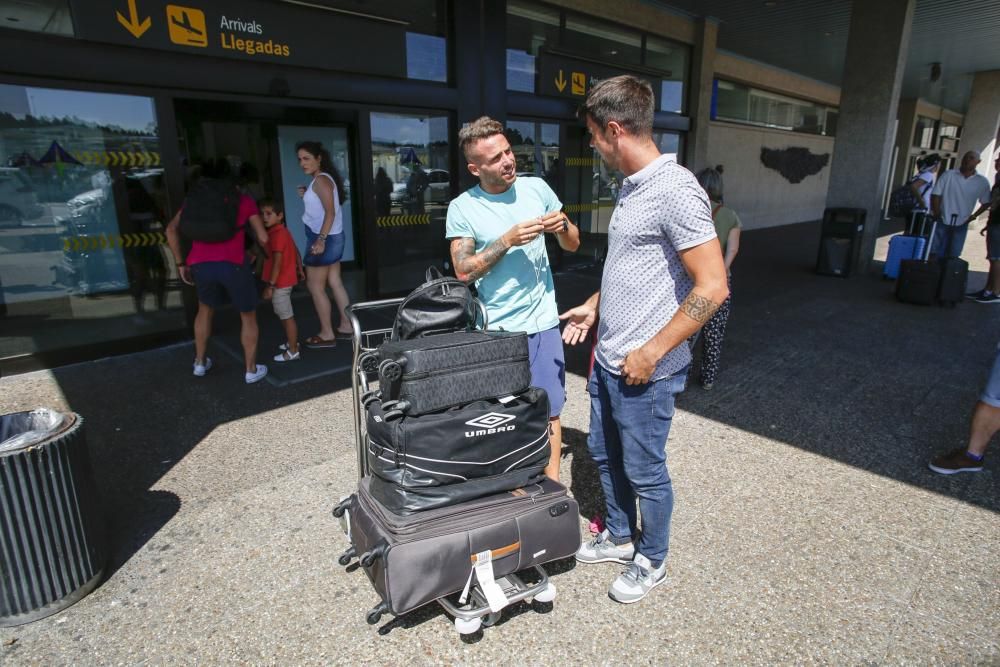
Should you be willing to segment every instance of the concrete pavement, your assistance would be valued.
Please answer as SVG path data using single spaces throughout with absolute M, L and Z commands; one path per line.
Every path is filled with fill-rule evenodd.
M 347 542 L 328 512 L 338 497 L 353 490 L 356 479 L 348 380 L 343 374 L 290 385 L 243 385 L 239 366 L 222 353 L 206 379 L 191 378 L 188 345 L 0 380 L 0 409 L 7 412 L 44 405 L 75 409 L 87 418 L 91 453 L 113 540 L 107 579 L 92 595 L 55 616 L 18 628 L 0 629 L 1 664 L 517 664 L 629 663 L 643 664 L 1000 664 L 1000 499 L 996 450 L 982 473 L 945 478 L 926 470 L 926 459 L 965 440 L 969 416 L 997 342 L 1000 310 L 968 302 L 952 310 L 906 306 L 891 299 L 891 286 L 867 275 L 845 280 L 812 275 L 818 231 L 809 225 L 747 233 L 735 275 L 733 312 L 716 389 L 706 393 L 695 383 L 681 397 L 667 449 L 676 496 L 667 582 L 638 605 L 618 606 L 605 595 L 618 566 L 557 563 L 553 580 L 560 592 L 551 610 L 507 609 L 499 625 L 464 641 L 434 604 L 372 629 L 363 617 L 377 599 L 362 571 L 346 572 L 335 561 Z M 586 452 L 588 414 L 581 349 L 570 354 L 563 477 L 581 503 L 582 525 L 602 504 L 594 466 Z M 559 299 L 569 305 L 597 285 L 596 272 L 585 268 L 558 277 Z

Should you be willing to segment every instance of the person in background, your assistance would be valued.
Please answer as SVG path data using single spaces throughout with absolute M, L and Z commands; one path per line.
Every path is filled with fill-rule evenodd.
M 975 171 L 980 161 L 980 155 L 974 151 L 969 151 L 964 154 L 959 168 L 947 171 L 938 179 L 931 192 L 931 212 L 939 221 L 932 244 L 931 253 L 943 258 L 956 258 L 961 255 L 968 230 L 969 216 L 978 202 L 988 204 L 990 197 L 990 185 L 987 179 Z
M 299 282 L 302 269 L 299 253 L 291 236 L 285 225 L 283 206 L 276 201 L 269 199 L 262 199 L 259 203 L 262 218 L 269 237 L 268 246 L 268 255 L 264 263 L 262 276 L 265 286 L 262 297 L 266 300 L 271 300 L 274 312 L 281 322 L 286 336 L 286 342 L 280 346 L 280 353 L 273 358 L 275 362 L 287 362 L 301 359 L 298 341 L 298 331 L 291 300 L 292 289 Z
M 392 180 L 388 175 L 384 167 L 379 167 L 375 175 L 374 183 L 375 189 L 376 217 L 385 217 L 391 215 L 391 196 L 394 188 L 394 184 Z
M 714 169 L 702 169 L 696 177 L 700 185 L 704 188 L 711 202 L 713 223 L 720 243 L 729 282 L 730 294 L 702 329 L 700 338 L 703 342 L 700 379 L 702 387 L 706 390 L 712 390 L 718 373 L 722 345 L 731 309 L 732 299 L 731 295 L 732 283 L 731 266 L 738 253 L 742 223 L 734 210 L 722 204 L 723 196 L 723 187 L 721 175 Z M 696 345 L 700 336 L 696 334 L 692 343 Z
M 245 383 L 256 383 L 267 375 L 267 366 L 256 363 L 256 352 L 259 335 L 256 312 L 258 298 L 255 277 L 245 253 L 246 227 L 250 225 L 260 243 L 267 243 L 268 235 L 255 203 L 249 196 L 240 193 L 235 233 L 229 240 L 215 243 L 192 241 L 189 253 L 184 258 L 180 227 L 183 205 L 167 226 L 166 236 L 182 281 L 196 287 L 199 305 L 194 324 L 194 332 L 196 353 L 193 365 L 193 376 L 202 377 L 212 368 L 212 360 L 206 355 L 215 310 L 230 301 L 240 314 L 241 322 L 240 338 L 244 353 L 245 369 Z M 229 165 L 224 159 L 206 161 L 201 165 L 200 178 L 231 182 Z
M 915 198 L 921 203 L 920 205 L 925 211 L 929 211 L 931 207 L 931 195 L 933 187 L 936 181 L 937 173 L 940 162 L 940 156 L 935 153 L 918 159 L 917 163 L 918 173 L 910 182 L 910 188 Z
M 983 289 L 966 295 L 979 303 L 990 304 L 1000 303 L 1000 153 L 995 162 L 996 175 L 990 196 L 990 203 L 983 205 L 968 218 L 970 223 L 988 208 L 989 214 L 986 225 L 980 232 L 986 239 L 987 258 L 989 262 L 989 271 L 986 284 Z
M 346 200 L 342 177 L 334 165 L 329 153 L 319 142 L 306 141 L 295 146 L 300 168 L 313 179 L 308 186 L 299 186 L 299 192 L 304 204 L 303 222 L 305 226 L 306 248 L 303 262 L 306 268 L 307 286 L 312 298 L 320 323 L 320 332 L 304 340 L 307 348 L 331 348 L 336 346 L 336 338 L 350 339 L 353 335 L 345 310 L 350 301 L 341 277 L 341 261 L 345 244 L 342 206 Z M 331 289 L 339 314 L 339 329 L 333 329 L 331 303 L 326 291 L 327 285 Z

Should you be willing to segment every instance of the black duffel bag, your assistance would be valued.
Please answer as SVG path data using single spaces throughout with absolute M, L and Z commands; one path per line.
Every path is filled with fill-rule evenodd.
M 454 408 L 413 417 L 400 416 L 387 418 L 379 401 L 370 401 L 367 406 L 367 457 L 372 476 L 372 495 L 390 511 L 403 514 L 455 504 L 490 494 L 518 488 L 539 478 L 550 457 L 549 432 L 549 401 L 544 389 L 532 387 L 516 396 L 477 401 Z
M 411 339 L 429 335 L 473 329 L 476 321 L 476 310 L 475 299 L 468 285 L 457 278 L 443 276 L 437 268 L 431 267 L 426 270 L 424 283 L 404 298 L 397 311 L 390 340 L 398 341 Z

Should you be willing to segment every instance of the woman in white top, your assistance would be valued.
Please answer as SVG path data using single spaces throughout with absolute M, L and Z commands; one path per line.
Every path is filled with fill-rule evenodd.
M 344 248 L 344 239 L 342 205 L 346 199 L 342 178 L 333 164 L 328 151 L 319 142 L 307 141 L 296 145 L 298 161 L 305 174 L 313 177 L 309 185 L 299 187 L 299 193 L 303 198 L 305 210 L 303 216 L 306 238 L 306 250 L 303 255 L 307 283 L 320 323 L 320 331 L 305 340 L 305 346 L 312 348 L 335 347 L 337 338 L 350 338 L 352 334 L 345 310 L 349 302 L 341 277 L 340 262 Z M 326 291 L 329 284 L 339 313 L 339 329 L 333 329 L 331 303 Z
M 912 191 L 917 200 L 921 202 L 921 207 L 925 210 L 930 210 L 931 200 L 931 194 L 936 178 L 936 174 L 940 161 L 940 156 L 935 153 L 918 159 L 917 163 L 918 171 L 918 175 L 911 180 L 910 185 Z

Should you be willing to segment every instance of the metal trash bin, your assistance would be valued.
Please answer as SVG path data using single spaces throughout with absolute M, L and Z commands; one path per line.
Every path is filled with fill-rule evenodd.
M 862 243 L 862 238 L 867 210 L 859 208 L 827 208 L 824 212 L 816 270 L 818 274 L 842 277 L 848 277 L 853 266 L 857 263 Z
M 36 410 L 0 416 L 0 627 L 21 625 L 56 613 L 80 600 L 96 587 L 102 577 L 107 554 L 104 526 L 101 518 L 86 445 L 83 419 L 75 413 L 65 414 L 49 410 Z

